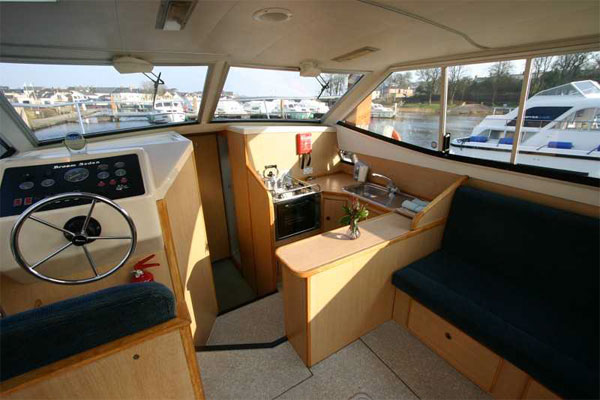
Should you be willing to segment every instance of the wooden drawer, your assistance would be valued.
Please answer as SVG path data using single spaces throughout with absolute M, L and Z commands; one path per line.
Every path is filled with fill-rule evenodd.
M 417 302 L 412 300 L 408 322 L 408 329 L 445 359 L 459 371 L 485 390 L 489 392 L 492 386 L 496 372 L 500 363 L 500 357 L 474 340 L 458 329 Z

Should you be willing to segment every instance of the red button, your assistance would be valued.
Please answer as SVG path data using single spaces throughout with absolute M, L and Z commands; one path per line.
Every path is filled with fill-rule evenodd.
M 13 201 L 13 207 L 17 207 L 22 205 L 22 198 L 15 198 Z
M 101 182 L 98 182 L 97 186 L 99 187 L 103 187 L 107 184 L 103 181 L 99 181 Z
M 124 184 L 128 182 L 127 178 L 124 177 L 120 179 L 120 183 Z
M 24 200 L 24 205 L 31 205 L 32 203 L 32 197 L 26 197 Z
M 110 185 L 116 185 L 116 183 L 117 183 L 115 179 L 111 179 L 109 182 Z

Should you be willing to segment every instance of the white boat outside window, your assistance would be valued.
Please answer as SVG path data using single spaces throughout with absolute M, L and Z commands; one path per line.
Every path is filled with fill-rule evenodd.
M 167 124 L 193 122 L 197 120 L 207 67 L 203 66 L 182 67 L 178 66 L 154 67 L 153 74 L 160 75 L 164 84 L 159 85 L 154 97 L 154 85 L 143 73 L 120 74 L 111 66 L 27 64 L 0 63 L 0 92 L 7 99 L 39 142 L 61 140 L 67 133 L 78 132 L 87 135 L 103 134 L 125 130 L 155 127 L 159 124 Z
M 569 171 L 580 175 L 600 178 L 600 52 L 583 52 L 547 57 L 533 58 L 532 63 L 532 72 L 529 97 L 526 103 L 527 111 L 543 108 L 556 111 L 547 115 L 545 123 L 541 124 L 530 118 L 525 118 L 523 130 L 530 133 L 529 137 L 522 137 L 516 163 Z
M 344 96 L 358 81 L 362 76 L 361 74 L 341 73 L 323 73 L 318 77 L 301 77 L 298 71 L 290 71 L 267 69 L 231 67 L 212 120 L 233 120 L 238 119 L 251 120 L 320 120 L 340 98 Z

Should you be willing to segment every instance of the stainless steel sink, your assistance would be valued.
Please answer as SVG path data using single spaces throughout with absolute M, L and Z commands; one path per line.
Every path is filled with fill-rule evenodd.
M 413 200 L 414 197 L 401 193 L 390 193 L 386 187 L 370 183 L 360 183 L 352 185 L 346 186 L 342 189 L 351 194 L 353 194 L 364 200 L 367 200 L 381 206 L 393 209 L 400 208 L 405 200 Z

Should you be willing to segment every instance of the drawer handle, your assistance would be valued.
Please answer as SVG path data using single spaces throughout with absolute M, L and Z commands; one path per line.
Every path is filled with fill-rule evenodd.
M 445 335 L 446 339 L 451 340 L 452 338 L 451 334 L 449 332 L 445 332 Z
M 328 221 L 331 219 L 328 215 L 326 218 L 327 222 Z

